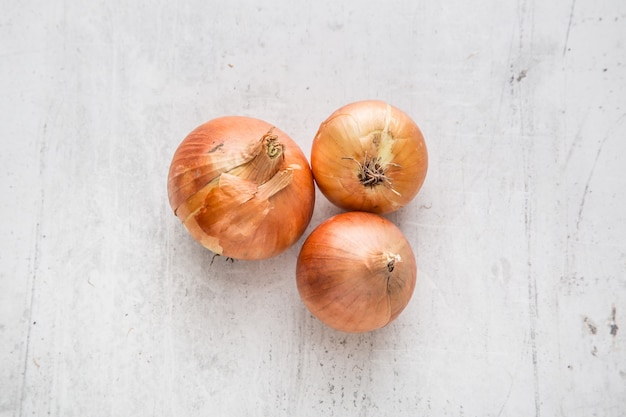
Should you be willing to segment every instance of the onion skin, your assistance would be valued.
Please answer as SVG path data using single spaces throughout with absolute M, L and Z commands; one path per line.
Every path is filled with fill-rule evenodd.
M 381 214 L 393 212 L 408 204 L 417 194 L 423 185 L 428 167 L 428 155 L 423 135 L 419 128 L 407 114 L 383 101 L 367 100 L 349 104 L 340 108 L 331 114 L 320 126 L 313 142 L 311 156 L 311 165 L 315 180 L 323 194 L 335 205 L 349 211 L 365 211 Z M 363 168 L 368 165 L 373 169 L 375 165 L 378 172 L 369 177 L 362 178 Z
M 409 243 L 399 228 L 389 221 L 375 214 L 360 212 L 348 212 L 334 216 L 320 224 L 307 238 L 302 247 L 297 261 L 296 272 L 297 287 L 303 302 L 312 314 L 325 324 L 337 330 L 353 333 L 367 332 L 384 327 L 396 318 L 403 310 L 411 299 L 415 287 L 417 270 L 415 258 Z
M 182 142 L 176 150 L 171 163 L 168 176 L 168 196 L 171 208 L 195 240 L 211 251 L 230 258 L 252 260 L 264 259 L 276 256 L 291 246 L 304 232 L 310 221 L 313 212 L 315 193 L 313 178 L 307 159 L 299 147 L 287 134 L 265 121 L 241 116 L 227 116 L 211 120 L 194 129 Z M 265 144 L 271 136 L 272 144 L 279 144 L 282 154 L 274 158 L 269 157 L 271 148 Z

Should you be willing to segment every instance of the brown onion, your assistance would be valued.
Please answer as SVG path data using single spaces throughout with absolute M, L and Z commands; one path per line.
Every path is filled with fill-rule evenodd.
M 266 122 L 252 118 L 240 116 L 226 116 L 209 121 L 196 128 L 181 143 L 173 156 L 168 177 L 168 194 L 171 207 L 193 237 L 204 246 L 217 254 L 239 259 L 263 259 L 277 255 L 291 246 L 302 234 L 310 222 L 314 205 L 315 189 L 308 161 L 299 147 L 286 133 Z
M 366 211 L 383 214 L 394 211 L 408 204 L 416 195 L 424 182 L 428 166 L 427 150 L 423 136 L 418 126 L 406 113 L 382 101 L 368 100 L 349 104 L 335 111 L 321 125 L 312 144 L 311 164 L 315 180 L 323 194 L 334 204 L 346 210 Z
M 330 327 L 347 332 L 365 332 L 384 327 L 398 316 L 409 302 L 415 288 L 417 268 L 415 258 L 409 243 L 399 228 L 388 220 L 375 214 L 360 212 L 347 212 L 332 217 L 319 225 L 305 240 L 297 261 L 296 276 L 298 291 L 304 303 L 314 316 Z

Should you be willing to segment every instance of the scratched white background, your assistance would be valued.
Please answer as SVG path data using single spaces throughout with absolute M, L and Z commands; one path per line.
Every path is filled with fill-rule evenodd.
M 271 1 L 87 1 L 1 0 L 0 38 L 0 416 L 438 416 L 626 416 L 626 33 L 626 1 L 616 0 Z M 195 245 L 170 211 L 166 196 L 166 176 L 171 156 L 181 139 L 198 124 L 224 114 L 245 114 L 270 121 L 290 134 L 308 155 L 318 124 L 340 105 L 366 98 L 384 99 L 408 112 L 424 130 L 430 154 L 430 169 L 423 190 L 409 206 L 389 217 L 405 231 L 417 255 L 419 272 L 415 295 L 404 313 L 385 330 L 354 336 L 326 328 L 309 314 L 299 299 L 294 280 L 295 261 L 302 240 L 278 258 L 260 262 L 228 262 Z M 336 211 L 320 194 L 309 230 Z

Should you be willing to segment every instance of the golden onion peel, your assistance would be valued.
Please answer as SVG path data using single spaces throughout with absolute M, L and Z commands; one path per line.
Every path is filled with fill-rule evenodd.
M 195 129 L 184 139 L 175 152 L 169 169 L 167 189 L 171 208 L 192 236 L 206 248 L 218 254 L 237 259 L 263 259 L 275 256 L 287 249 L 301 236 L 308 225 L 312 215 L 315 195 L 313 179 L 308 162 L 298 145 L 284 132 L 265 121 L 243 116 L 225 116 L 206 122 Z

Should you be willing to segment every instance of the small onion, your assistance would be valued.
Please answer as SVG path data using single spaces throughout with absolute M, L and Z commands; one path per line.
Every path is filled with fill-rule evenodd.
M 362 212 L 346 212 L 330 218 L 319 225 L 305 240 L 297 261 L 296 274 L 297 287 L 303 302 L 312 314 L 328 326 L 344 332 L 365 332 L 384 327 L 398 316 L 407 305 L 414 291 L 417 271 L 415 258 L 409 243 L 400 229 L 388 220 L 375 214 Z
M 311 157 L 311 164 L 315 180 L 323 194 L 334 204 L 346 210 L 364 211 L 382 214 L 397 210 L 410 202 L 416 195 L 424 182 L 428 166 L 427 150 L 422 133 L 413 120 L 404 112 L 382 101 L 368 100 L 349 104 L 335 111 L 321 125 L 313 141 Z
M 237 259 L 264 259 L 277 255 L 292 245 L 304 232 L 310 221 L 313 211 L 315 192 L 314 184 L 308 161 L 299 147 L 288 135 L 272 125 L 257 119 L 240 116 L 226 116 L 206 122 L 191 132 L 177 148 L 170 166 L 168 178 L 168 194 L 170 205 L 191 235 L 206 248 L 218 254 Z

